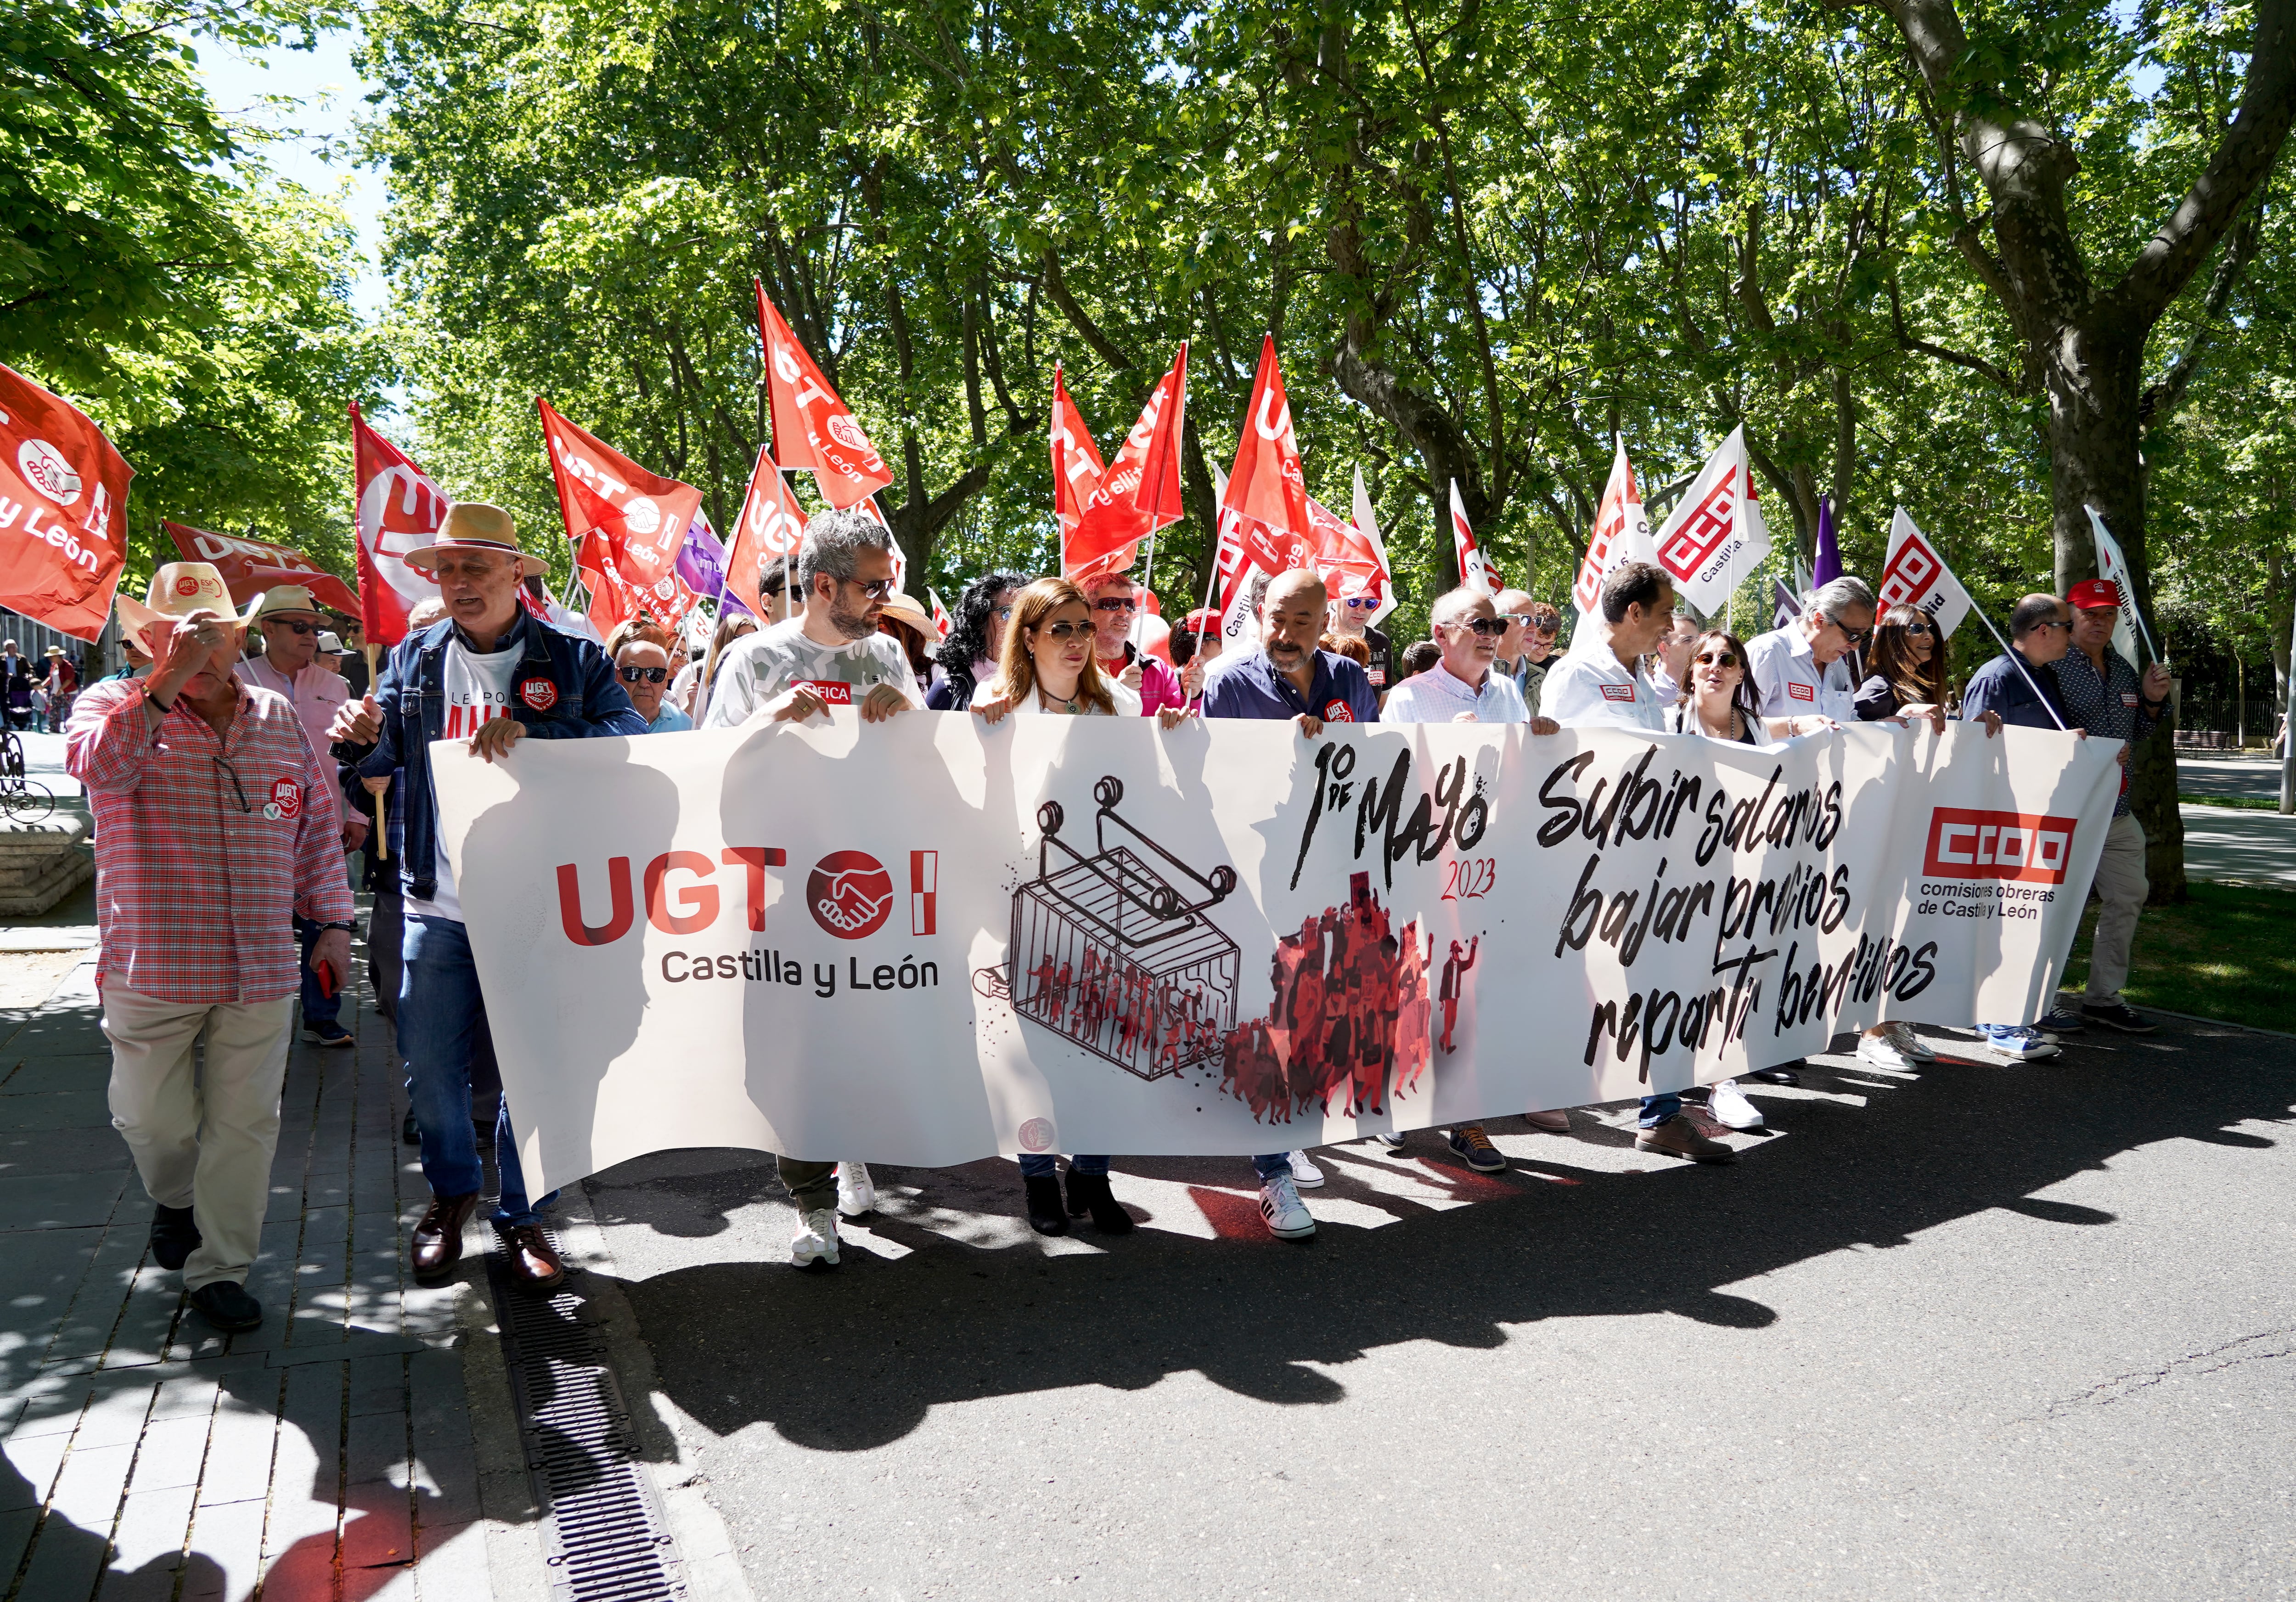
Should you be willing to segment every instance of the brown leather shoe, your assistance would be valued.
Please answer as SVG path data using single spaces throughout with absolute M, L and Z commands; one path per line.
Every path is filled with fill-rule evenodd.
M 521 1288 L 544 1293 L 557 1287 L 566 1277 L 564 1267 L 539 1226 L 530 1224 L 510 1227 L 496 1226 L 506 1252 L 512 1277 Z
M 451 1278 L 463 1253 L 463 1229 L 480 1201 L 479 1193 L 473 1192 L 461 1196 L 435 1197 L 414 1232 L 409 1257 L 416 1284 L 434 1286 Z
M 1640 1130 L 1636 1140 L 1636 1149 L 1687 1159 L 1701 1163 L 1731 1163 L 1738 1160 L 1735 1149 L 1723 1142 L 1705 1137 L 1687 1118 L 1678 1115 L 1656 1128 Z

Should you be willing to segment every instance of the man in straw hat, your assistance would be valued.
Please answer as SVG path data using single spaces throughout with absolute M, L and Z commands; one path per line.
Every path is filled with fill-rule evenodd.
M 102 1025 L 114 1050 L 109 1105 L 156 1208 L 150 1246 L 160 1266 L 181 1269 L 195 1310 L 226 1332 L 255 1328 L 262 1309 L 243 1289 L 267 1202 L 298 965 L 291 928 L 296 918 L 319 925 L 309 959 L 340 984 L 348 975 L 352 904 L 340 856 L 332 767 L 315 752 L 291 704 L 234 673 L 242 634 L 220 573 L 207 563 L 162 565 L 142 604 L 123 594 L 117 602 L 122 634 L 143 641 L 153 665 L 144 678 L 103 680 L 81 694 L 67 729 L 67 769 L 84 785 L 97 822 Z M 195 1075 L 193 1046 L 205 1053 Z
M 250 611 L 244 657 L 238 670 L 243 680 L 282 695 L 294 709 L 316 752 L 327 752 L 332 723 L 349 697 L 349 687 L 332 665 L 316 660 L 324 619 L 310 591 L 303 586 L 281 585 L 263 592 Z M 327 1047 L 349 1047 L 355 1038 L 340 1023 L 340 992 L 322 986 L 308 966 L 301 984 L 302 1039 Z M 360 848 L 370 826 L 363 811 L 346 808 L 342 817 L 342 843 L 346 851 Z M 318 932 L 317 925 L 299 918 L 295 930 L 307 957 Z
M 509 513 L 492 505 L 465 502 L 451 506 L 433 542 L 405 557 L 436 580 L 447 615 L 394 647 L 373 694 L 346 706 L 332 728 L 336 753 L 370 780 L 393 776 L 402 787 L 403 846 L 397 863 L 404 895 L 405 932 L 397 1031 L 432 1202 L 414 1234 L 410 1256 L 416 1282 L 434 1286 L 452 1277 L 462 1253 L 463 1228 L 478 1205 L 484 1176 L 471 1123 L 471 1061 L 475 1031 L 485 1025 L 483 1003 L 451 864 L 441 850 L 428 747 L 439 738 L 463 738 L 481 759 L 497 760 L 521 738 L 576 738 L 647 733 L 601 647 L 537 619 L 518 599 L 526 568 Z M 497 1114 L 496 1145 L 501 1191 L 492 1221 L 504 1238 L 513 1277 L 527 1287 L 546 1291 L 562 1280 L 565 1270 L 541 1229 L 541 1212 L 555 1195 L 529 1201 L 505 1097 Z

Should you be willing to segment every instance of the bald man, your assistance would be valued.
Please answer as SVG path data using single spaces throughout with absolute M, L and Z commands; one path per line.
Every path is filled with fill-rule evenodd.
M 1277 576 L 1267 587 L 1259 605 L 1258 648 L 1225 654 L 1213 665 L 1203 687 L 1202 711 L 1205 716 L 1294 721 L 1306 738 L 1320 738 L 1326 723 L 1378 721 L 1378 698 L 1364 669 L 1347 657 L 1316 648 L 1327 615 L 1327 593 L 1322 581 L 1310 571 L 1296 570 Z M 1260 1211 L 1272 1234 L 1283 1240 L 1306 1239 L 1316 1233 L 1316 1222 L 1298 1195 L 1299 1187 L 1321 1185 L 1322 1174 L 1302 1152 L 1279 1152 L 1253 1158 L 1261 1184 Z

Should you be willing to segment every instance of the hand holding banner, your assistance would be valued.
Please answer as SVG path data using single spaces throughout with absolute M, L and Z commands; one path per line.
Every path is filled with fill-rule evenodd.
M 132 471 L 95 423 L 62 399 L 5 366 L 0 366 L 0 513 L 5 513 L 5 528 L 0 528 L 0 604 L 75 637 L 94 641 L 104 627 L 126 558 L 125 504 Z

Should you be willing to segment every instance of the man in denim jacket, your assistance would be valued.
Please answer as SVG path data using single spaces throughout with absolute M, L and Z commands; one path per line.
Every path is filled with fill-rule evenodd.
M 521 738 L 578 738 L 647 733 L 600 646 L 545 624 L 519 603 L 524 565 L 507 513 L 480 502 L 452 506 L 434 542 L 405 558 L 436 579 L 448 616 L 394 647 L 373 693 L 344 709 L 331 732 L 336 755 L 370 779 L 394 776 L 402 785 L 403 847 L 398 865 L 405 899 L 404 965 L 396 1025 L 432 1202 L 412 1237 L 412 1264 L 416 1282 L 433 1286 L 452 1277 L 462 1252 L 463 1228 L 479 1201 L 483 1175 L 470 1116 L 470 1068 L 473 1036 L 486 1025 L 482 999 L 450 863 L 441 851 L 428 745 L 439 738 L 466 738 L 472 753 L 495 761 Z M 492 1221 L 505 1238 L 514 1278 L 529 1288 L 547 1291 L 565 1272 L 542 1230 L 540 1212 L 555 1196 L 528 1200 L 505 1098 L 495 1131 L 501 1195 Z

